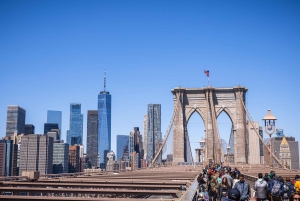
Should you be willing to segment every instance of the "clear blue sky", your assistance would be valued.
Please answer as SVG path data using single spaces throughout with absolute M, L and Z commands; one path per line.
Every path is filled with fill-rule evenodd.
M 202 87 L 207 85 L 207 78 L 203 72 L 204 68 L 211 71 L 211 83 L 214 87 L 242 85 L 248 87 L 247 105 L 253 119 L 261 123 L 269 107 L 278 119 L 277 125 L 285 130 L 285 134 L 300 140 L 299 133 L 300 60 L 300 1 L 294 1 L 81 1 L 17 1 L 1 0 L 0 8 L 0 136 L 5 136 L 6 114 L 7 105 L 19 105 L 26 109 L 26 122 L 36 126 L 36 133 L 42 133 L 48 109 L 63 111 L 62 135 L 64 140 L 69 126 L 69 105 L 72 101 L 81 103 L 84 116 L 84 145 L 86 141 L 86 110 L 97 109 L 97 95 L 103 88 L 103 73 L 107 69 L 107 89 L 112 95 L 112 147 L 115 152 L 115 140 L 117 134 L 128 134 L 136 125 L 142 129 L 143 116 L 147 111 L 147 103 L 158 103 L 162 104 L 162 131 L 164 136 L 173 112 L 173 103 L 171 89 L 178 86 L 189 87 Z M 203 134 L 203 122 L 199 116 L 193 115 L 189 125 L 189 132 L 192 144 L 197 144 Z M 223 114 L 218 120 L 222 138 L 228 139 L 231 126 L 229 118 Z

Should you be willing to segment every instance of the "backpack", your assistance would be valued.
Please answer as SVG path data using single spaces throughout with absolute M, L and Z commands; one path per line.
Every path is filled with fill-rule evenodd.
M 284 193 L 283 197 L 287 199 L 288 198 L 290 197 L 293 192 L 294 194 L 294 186 L 286 184 L 284 184 L 283 188 L 284 186 Z
M 280 181 L 275 181 L 275 182 L 271 190 L 271 195 L 276 197 L 280 197 L 282 192 L 280 183 L 278 182 Z

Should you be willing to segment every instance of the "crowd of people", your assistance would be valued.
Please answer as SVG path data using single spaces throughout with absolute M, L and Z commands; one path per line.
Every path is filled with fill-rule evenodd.
M 210 201 L 231 201 L 233 200 L 246 201 L 251 199 L 251 197 L 257 201 L 300 201 L 300 176 L 296 175 L 292 180 L 289 178 L 283 179 L 283 177 L 279 176 L 273 171 L 264 175 L 261 173 L 258 174 L 258 179 L 254 183 L 252 187 L 254 190 L 251 195 L 251 187 L 249 183 L 245 179 L 243 174 L 236 168 L 232 168 L 228 166 L 215 165 L 205 166 L 202 173 L 200 173 L 197 179 L 198 183 L 198 200 L 203 201 L 207 200 Z

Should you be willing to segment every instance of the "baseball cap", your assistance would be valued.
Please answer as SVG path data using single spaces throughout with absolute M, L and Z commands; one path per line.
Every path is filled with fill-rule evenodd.
M 234 188 L 228 191 L 228 197 L 229 199 L 238 200 L 240 199 L 240 193 L 238 189 Z

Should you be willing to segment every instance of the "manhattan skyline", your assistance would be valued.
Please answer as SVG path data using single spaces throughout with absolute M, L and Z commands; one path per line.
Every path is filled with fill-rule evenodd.
M 61 139 L 66 140 L 66 133 L 69 123 L 69 103 L 78 102 L 82 104 L 81 112 L 84 116 L 83 133 L 83 143 L 86 147 L 87 110 L 97 109 L 97 95 L 103 84 L 103 71 L 107 69 L 107 86 L 114 97 L 112 101 L 112 144 L 112 150 L 116 153 L 116 135 L 128 135 L 134 126 L 143 129 L 143 118 L 147 111 L 147 104 L 161 104 L 161 121 L 163 138 L 173 114 L 173 103 L 171 89 L 179 86 L 195 88 L 207 86 L 208 82 L 203 70 L 210 70 L 210 85 L 217 87 L 230 87 L 240 85 L 248 88 L 246 104 L 253 119 L 263 125 L 262 119 L 270 108 L 277 119 L 277 128 L 282 128 L 287 136 L 295 136 L 299 142 L 298 126 L 300 122 L 296 117 L 300 110 L 299 104 L 300 85 L 298 80 L 300 76 L 300 59 L 299 55 L 300 45 L 300 26 L 297 20 L 300 16 L 300 3 L 296 1 L 283 2 L 275 1 L 271 3 L 257 1 L 232 3 L 228 2 L 193 2 L 187 3 L 171 2 L 136 2 L 128 3 L 124 2 L 92 1 L 88 4 L 80 1 L 69 2 L 33 1 L 0 1 L 0 23 L 4 30 L 0 34 L 0 41 L 2 45 L 0 49 L 0 138 L 5 136 L 7 105 L 18 105 L 26 110 L 26 124 L 34 124 L 36 134 L 43 133 L 43 125 L 47 120 L 47 110 L 62 110 L 62 124 Z M 198 143 L 204 132 L 203 122 L 199 116 L 193 115 L 188 125 L 191 144 Z M 219 124 L 220 136 L 228 142 L 231 127 L 229 118 L 222 114 Z

